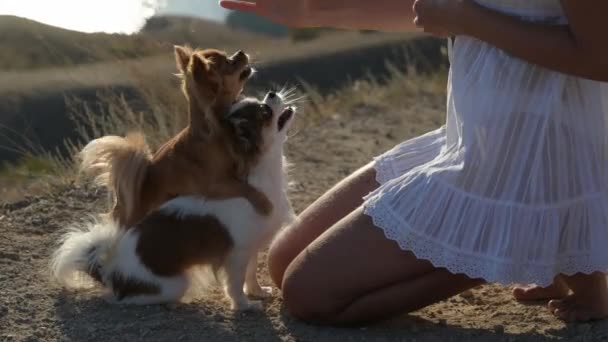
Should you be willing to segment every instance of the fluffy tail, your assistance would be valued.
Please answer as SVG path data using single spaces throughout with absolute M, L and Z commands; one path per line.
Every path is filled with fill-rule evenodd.
M 151 272 L 136 253 L 140 235 L 136 229 L 127 230 L 119 228 L 113 220 L 108 220 L 76 226 L 66 233 L 59 242 L 59 246 L 51 257 L 50 267 L 52 277 L 63 286 L 70 288 L 90 288 L 99 285 L 113 295 L 106 298 L 118 303 L 145 304 L 174 302 L 180 300 L 188 302 L 205 295 L 209 285 L 213 284 L 217 270 L 213 270 L 208 266 L 194 267 L 182 274 L 168 277 L 158 276 Z
M 126 137 L 112 136 L 107 136 L 91 141 L 79 154 L 81 162 L 81 171 L 88 173 L 96 174 L 96 182 L 100 185 L 108 187 L 113 194 L 114 200 L 114 219 L 121 223 L 127 222 L 132 215 L 137 205 L 147 170 L 151 162 L 152 155 L 143 135 L 138 133 L 129 133 Z
M 54 253 L 51 260 L 51 268 L 52 276 L 63 285 L 69 287 L 87 287 L 91 285 L 90 277 L 91 278 L 104 286 L 104 275 L 110 274 L 112 270 L 107 269 L 107 264 L 112 258 L 112 254 L 120 233 L 115 224 L 109 223 L 98 222 L 79 227 L 74 228 L 64 235 L 60 242 L 60 246 Z

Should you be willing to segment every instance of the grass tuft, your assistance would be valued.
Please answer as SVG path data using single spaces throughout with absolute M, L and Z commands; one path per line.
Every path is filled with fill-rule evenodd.
M 73 97 L 66 98 L 70 117 L 76 124 L 78 141 L 65 141 L 65 148 L 70 152 L 66 156 L 58 151 L 47 151 L 32 142 L 19 148 L 23 157 L 16 163 L 4 165 L 0 170 L 0 184 L 3 188 L 3 202 L 17 201 L 24 194 L 37 194 L 73 184 L 78 180 L 77 167 L 74 157 L 85 142 L 106 135 L 123 135 L 132 130 L 142 131 L 153 150 L 174 135 L 186 125 L 187 113 L 186 101 L 180 89 L 178 79 L 169 79 L 161 75 L 147 73 L 145 69 L 135 67 L 130 70 L 132 78 L 136 80 L 139 102 L 128 101 L 125 95 L 108 90 L 97 94 L 97 101 L 89 102 Z M 387 64 L 390 74 L 388 79 L 380 80 L 371 75 L 363 79 L 352 81 L 349 85 L 330 93 L 322 93 L 309 84 L 302 82 L 294 89 L 287 85 L 275 88 L 289 94 L 300 114 L 292 135 L 311 129 L 327 120 L 335 120 L 363 113 L 376 116 L 382 121 L 382 113 L 407 108 L 428 106 L 437 107 L 437 96 L 444 96 L 446 90 L 447 70 L 440 70 L 431 74 L 417 74 L 414 67 L 403 67 Z M 16 134 L 5 129 L 5 135 Z

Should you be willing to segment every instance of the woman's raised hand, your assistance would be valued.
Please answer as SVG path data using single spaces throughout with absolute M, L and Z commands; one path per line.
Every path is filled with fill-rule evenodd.
M 311 26 L 310 4 L 310 0 L 251 0 L 247 1 L 237 0 L 220 0 L 220 6 L 230 10 L 236 10 L 254 13 L 267 18 L 277 23 L 290 27 L 307 27 Z
M 470 0 L 416 0 L 413 5 L 413 9 L 415 17 L 414 22 L 417 27 L 424 29 L 425 32 L 441 36 L 446 36 L 452 34 L 459 34 L 461 31 L 461 24 L 465 16 L 465 12 L 470 4 Z

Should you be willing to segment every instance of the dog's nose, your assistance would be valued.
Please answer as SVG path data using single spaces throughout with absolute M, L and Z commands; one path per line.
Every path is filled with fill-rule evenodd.
M 231 60 L 241 63 L 242 62 L 248 62 L 248 55 L 244 52 L 245 51 L 239 50 L 230 57 Z
M 236 53 L 234 59 L 237 60 L 245 60 L 247 59 L 247 55 L 244 51 L 240 50 L 237 52 Z
M 277 97 L 275 96 L 277 96 L 275 92 L 269 92 L 267 95 L 267 96 L 269 99 L 273 99 Z

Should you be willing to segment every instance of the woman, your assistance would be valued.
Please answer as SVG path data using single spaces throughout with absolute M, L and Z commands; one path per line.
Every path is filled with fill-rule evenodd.
M 222 7 L 253 12 L 292 27 L 330 27 L 392 31 L 411 31 L 419 27 L 430 33 L 456 36 L 450 47 L 451 66 L 448 87 L 448 112 L 446 126 L 396 146 L 334 187 L 301 214 L 298 221 L 277 238 L 270 250 L 269 263 L 272 278 L 282 290 L 287 309 L 300 318 L 318 323 L 341 324 L 367 322 L 419 309 L 486 282 L 539 284 L 513 290 L 519 300 L 548 299 L 550 311 L 563 320 L 603 319 L 608 316 L 608 289 L 604 272 L 608 270 L 608 158 L 608 46 L 606 42 L 608 1 L 576 0 L 373 0 L 257 0 L 253 2 L 222 0 Z

